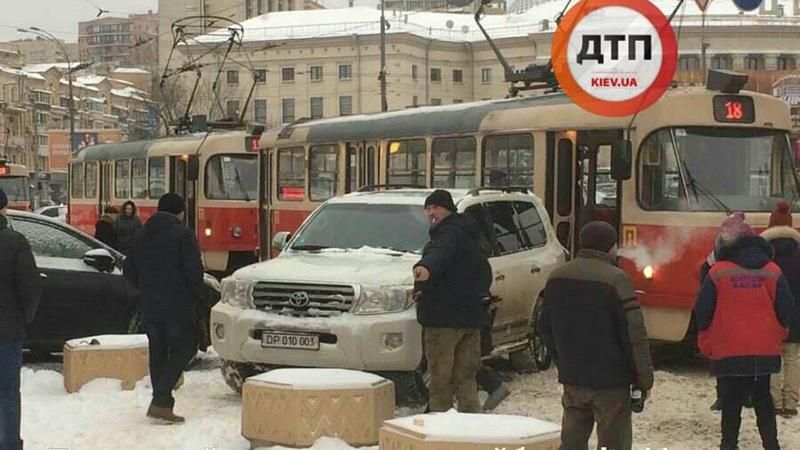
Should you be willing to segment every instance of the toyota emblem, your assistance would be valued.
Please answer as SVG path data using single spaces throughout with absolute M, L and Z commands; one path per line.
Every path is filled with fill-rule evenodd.
M 306 292 L 300 291 L 291 294 L 289 298 L 289 304 L 296 308 L 301 308 L 305 307 L 309 305 L 310 301 L 309 295 Z

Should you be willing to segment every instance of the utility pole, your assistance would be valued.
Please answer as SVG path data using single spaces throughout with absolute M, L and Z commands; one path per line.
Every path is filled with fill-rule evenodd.
M 706 16 L 705 9 L 703 9 L 701 17 L 702 17 L 701 26 L 701 61 L 702 75 L 703 85 L 705 85 L 707 81 L 707 72 L 706 51 L 705 29 L 706 30 L 705 24 L 705 20 Z
M 39 147 L 40 143 L 38 139 L 38 112 L 33 91 L 31 93 L 30 102 L 31 106 L 32 124 L 33 133 L 32 138 L 33 159 L 34 179 L 34 186 L 36 186 L 33 201 L 33 205 L 34 209 L 38 208 L 40 203 L 41 193 L 39 186 L 40 173 L 39 168 Z
M 380 74 L 379 74 L 381 94 L 381 111 L 384 112 L 388 111 L 387 94 L 386 71 L 386 37 L 385 0 L 381 0 L 381 16 L 380 39 Z

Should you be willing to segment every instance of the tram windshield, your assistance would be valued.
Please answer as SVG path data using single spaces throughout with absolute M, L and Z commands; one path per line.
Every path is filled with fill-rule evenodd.
M 209 159 L 205 171 L 206 198 L 213 200 L 229 200 L 254 201 L 258 199 L 258 160 L 256 155 L 216 155 Z
M 662 129 L 648 136 L 642 144 L 639 155 L 639 197 L 642 207 L 651 210 L 676 211 L 720 211 L 733 210 L 759 212 L 769 212 L 782 200 L 797 201 L 799 190 L 787 133 L 773 130 L 721 127 L 686 127 Z
M 293 241 L 291 248 L 295 250 L 310 251 L 329 249 L 359 249 L 365 247 L 379 248 L 411 253 L 419 253 L 427 241 L 429 227 L 422 208 L 414 205 L 339 204 L 330 204 L 322 207 L 310 220 Z
M 11 177 L 0 177 L 0 187 L 7 195 L 9 202 L 17 202 L 28 201 L 30 198 L 29 193 L 28 177 L 13 176 Z

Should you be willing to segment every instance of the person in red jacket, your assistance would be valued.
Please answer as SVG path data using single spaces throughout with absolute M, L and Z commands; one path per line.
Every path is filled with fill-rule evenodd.
M 742 222 L 735 230 L 732 243 L 720 254 L 702 284 L 694 309 L 695 317 L 699 332 L 698 342 L 701 352 L 711 361 L 711 374 L 717 378 L 722 410 L 721 428 L 722 436 L 720 450 L 737 450 L 742 408 L 747 397 L 751 397 L 757 418 L 757 422 L 764 450 L 779 450 L 774 404 L 770 392 L 770 377 L 781 370 L 781 346 L 794 313 L 794 301 L 790 288 L 779 267 L 771 261 L 772 249 L 764 239 L 755 235 L 752 229 Z

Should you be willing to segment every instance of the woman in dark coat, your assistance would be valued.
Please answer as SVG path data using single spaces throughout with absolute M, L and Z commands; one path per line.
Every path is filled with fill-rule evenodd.
M 114 230 L 114 221 L 110 214 L 103 214 L 100 219 L 95 225 L 95 233 L 94 237 L 105 244 L 115 249 L 117 248 L 117 243 L 116 234 Z
M 142 227 L 142 223 L 137 214 L 137 209 L 134 201 L 127 201 L 122 206 L 122 211 L 114 225 L 114 230 L 116 234 L 118 249 L 122 254 L 129 255 L 131 244 L 131 240 L 136 232 Z
M 779 266 L 787 281 L 794 297 L 796 311 L 800 311 L 800 264 L 800 233 L 792 227 L 792 218 L 789 205 L 784 202 L 780 202 L 770 217 L 769 228 L 760 235 L 771 244 L 774 250 L 774 262 Z M 786 418 L 797 416 L 797 408 L 800 397 L 800 317 L 795 316 L 789 327 L 789 334 L 782 346 L 782 365 L 781 372 L 771 378 L 771 393 L 775 407 L 776 413 Z

